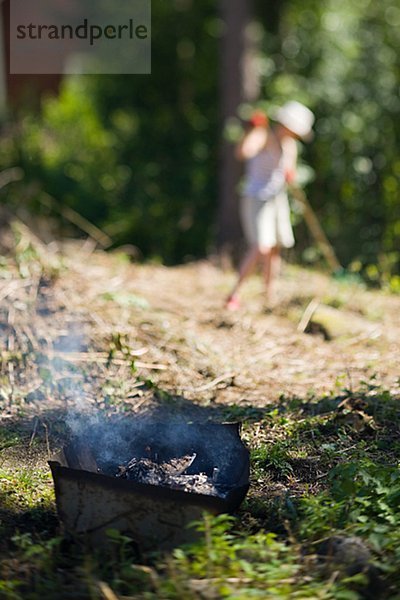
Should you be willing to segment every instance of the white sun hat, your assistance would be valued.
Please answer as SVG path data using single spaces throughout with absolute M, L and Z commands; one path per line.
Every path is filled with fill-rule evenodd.
M 299 137 L 306 140 L 312 138 L 312 129 L 315 119 L 314 115 L 311 110 L 302 104 L 296 101 L 289 101 L 282 106 L 276 113 L 276 120 Z

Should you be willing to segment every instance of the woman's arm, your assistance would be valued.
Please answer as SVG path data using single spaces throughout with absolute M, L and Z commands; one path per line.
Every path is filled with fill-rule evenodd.
M 284 137 L 281 142 L 281 144 L 283 155 L 283 163 L 285 172 L 285 176 L 287 183 L 291 184 L 296 179 L 297 161 L 298 153 L 296 140 L 291 137 Z
M 243 138 L 236 148 L 236 156 L 238 160 L 248 160 L 256 155 L 265 147 L 268 137 L 268 132 L 266 128 L 262 126 L 258 126 L 253 128 L 245 134 Z

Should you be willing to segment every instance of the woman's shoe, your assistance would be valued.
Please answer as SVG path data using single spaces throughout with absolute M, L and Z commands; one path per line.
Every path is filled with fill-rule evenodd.
M 238 298 L 236 297 L 238 296 L 232 296 L 227 299 L 226 304 L 225 306 L 227 310 L 234 311 L 238 310 L 240 307 L 240 303 Z

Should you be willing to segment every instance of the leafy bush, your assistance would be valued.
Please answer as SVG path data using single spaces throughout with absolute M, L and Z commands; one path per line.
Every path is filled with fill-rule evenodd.
M 330 490 L 315 497 L 309 497 L 302 502 L 304 520 L 300 520 L 300 529 L 302 536 L 313 534 L 317 537 L 328 533 L 333 530 L 347 529 L 353 533 L 363 536 L 378 553 L 387 552 L 394 555 L 391 559 L 400 560 L 400 472 L 398 467 L 390 467 L 373 463 L 367 460 L 356 463 L 352 462 L 336 466 L 330 473 Z

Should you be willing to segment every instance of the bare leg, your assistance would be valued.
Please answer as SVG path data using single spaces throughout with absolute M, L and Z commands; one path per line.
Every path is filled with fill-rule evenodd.
M 263 274 L 265 285 L 268 291 L 270 287 L 272 272 L 271 265 L 272 267 L 272 248 L 263 248 L 261 252 L 262 259 L 263 263 Z
M 239 275 L 236 283 L 228 297 L 228 301 L 234 297 L 237 293 L 241 285 L 244 280 L 254 269 L 259 259 L 260 255 L 258 246 L 252 246 L 246 255 L 239 269 Z
M 281 268 L 281 255 L 280 248 L 281 247 L 277 246 L 273 249 L 273 266 L 274 276 L 275 280 L 277 280 L 280 274 Z
M 264 267 L 263 271 L 265 284 L 267 292 L 267 296 L 269 300 L 274 300 L 276 283 L 280 270 L 281 260 L 279 247 L 275 246 L 275 247 L 262 250 L 262 252 Z

